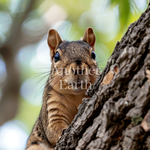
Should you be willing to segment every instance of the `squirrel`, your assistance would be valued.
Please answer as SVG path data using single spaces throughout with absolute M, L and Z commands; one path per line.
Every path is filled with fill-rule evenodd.
M 97 77 L 97 73 L 99 73 L 99 69 L 95 59 L 96 58 L 95 51 L 95 44 L 96 38 L 92 28 L 86 28 L 85 32 L 82 40 L 69 42 L 70 41 L 63 41 L 57 31 L 53 29 L 50 30 L 47 41 L 50 49 L 50 55 L 52 64 L 51 67 L 50 76 L 49 76 L 44 89 L 42 107 L 40 113 L 36 122 L 28 139 L 27 144 L 25 150 L 54 150 L 55 146 L 61 135 L 63 130 L 67 128 L 70 124 L 76 114 L 77 114 L 78 108 L 82 101 L 82 98 L 86 97 L 85 93 L 88 87 L 96 81 Z

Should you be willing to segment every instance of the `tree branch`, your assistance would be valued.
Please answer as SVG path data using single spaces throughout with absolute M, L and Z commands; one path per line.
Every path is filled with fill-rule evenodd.
M 24 21 L 31 10 L 32 10 L 36 0 L 30 0 L 29 3 L 29 5 L 24 13 L 20 14 L 21 13 L 17 13 L 13 20 L 13 22 L 10 30 L 10 34 L 3 46 L 0 49 L 0 53 L 2 56 L 5 62 L 7 73 L 7 77 L 5 81 L 4 85 L 2 88 L 2 97 L 0 101 L 0 125 L 11 119 L 15 116 L 17 111 L 19 91 L 20 87 L 20 78 L 18 66 L 17 66 L 15 58 L 17 53 L 18 52 L 20 47 L 18 47 L 20 41 L 21 33 L 21 26 Z M 20 3 L 20 6 L 23 4 L 21 3 Z M 17 8 L 19 9 L 22 7 L 19 7 Z

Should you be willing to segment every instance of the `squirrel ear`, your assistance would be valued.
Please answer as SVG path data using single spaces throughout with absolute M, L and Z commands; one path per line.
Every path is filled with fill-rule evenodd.
M 94 32 L 92 28 L 87 28 L 85 31 L 83 38 L 83 42 L 84 41 L 90 45 L 93 49 L 95 52 L 95 48 L 94 47 L 96 39 L 95 36 Z
M 56 50 L 58 46 L 62 41 L 61 37 L 60 36 L 56 30 L 55 29 L 51 29 L 49 32 L 48 39 L 47 39 L 49 47 L 50 47 L 50 51 L 51 59 L 51 61 L 56 52 Z

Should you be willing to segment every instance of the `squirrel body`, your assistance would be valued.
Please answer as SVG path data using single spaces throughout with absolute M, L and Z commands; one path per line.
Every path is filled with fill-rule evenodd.
M 77 114 L 78 108 L 82 101 L 82 98 L 87 97 L 85 94 L 86 91 L 89 86 L 94 83 L 97 77 L 97 69 L 99 73 L 97 64 L 95 60 L 95 52 L 94 54 L 95 48 L 94 49 L 95 41 L 95 35 L 92 28 L 87 28 L 81 41 L 72 41 L 74 42 L 63 41 L 57 31 L 53 29 L 49 30 L 48 40 L 48 44 L 50 48 L 50 54 L 52 63 L 51 68 L 50 75 L 46 83 L 43 95 L 43 102 L 41 110 L 39 116 L 27 141 L 26 150 L 53 150 L 56 144 L 62 133 L 62 131 L 68 127 L 76 114 Z

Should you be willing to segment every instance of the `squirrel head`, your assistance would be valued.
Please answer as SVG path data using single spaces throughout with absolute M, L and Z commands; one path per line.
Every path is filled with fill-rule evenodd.
M 50 84 L 52 88 L 61 93 L 76 94 L 85 93 L 85 92 L 90 85 L 94 83 L 96 79 L 99 72 L 99 70 L 95 58 L 96 60 L 95 49 L 95 42 L 96 40 L 95 35 L 92 28 L 87 28 L 84 34 L 83 39 L 84 40 L 68 42 L 70 41 L 63 41 L 60 36 L 56 30 L 52 29 L 49 31 L 48 40 L 48 44 L 50 48 L 50 54 L 52 63 L 51 70 L 51 75 L 49 80 L 49 84 Z

